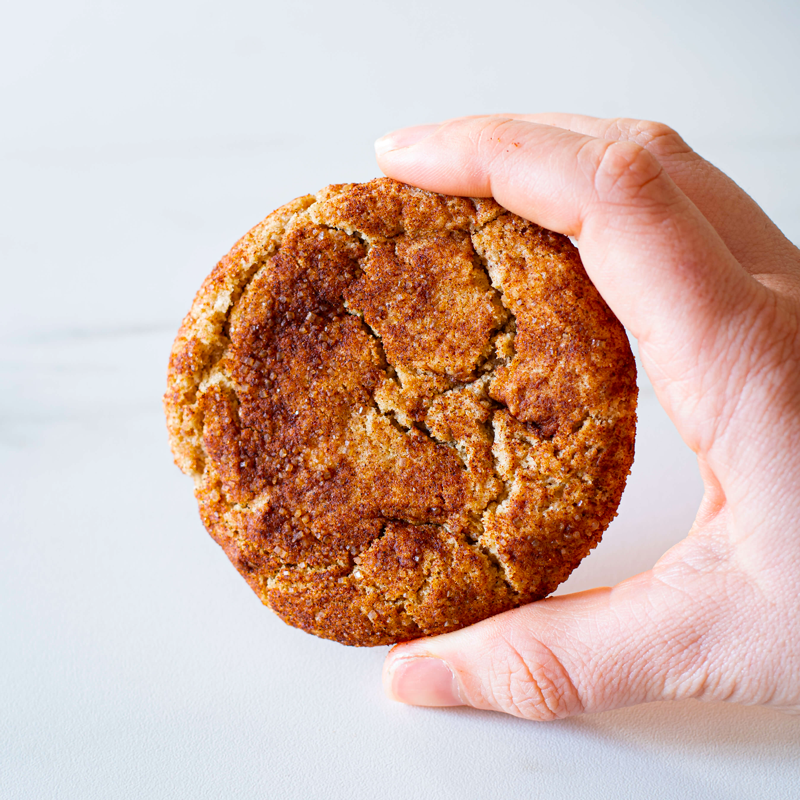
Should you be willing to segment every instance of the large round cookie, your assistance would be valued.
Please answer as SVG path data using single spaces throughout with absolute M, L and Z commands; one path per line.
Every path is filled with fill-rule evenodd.
M 194 479 L 203 523 L 265 604 L 287 622 L 311 633 L 352 645 L 386 644 L 453 630 L 551 593 L 597 543 L 617 509 L 633 456 L 636 399 L 635 366 L 623 329 L 591 284 L 570 241 L 511 214 L 491 200 L 446 197 L 382 179 L 363 184 L 331 186 L 280 208 L 241 239 L 204 282 L 173 346 L 165 405 L 175 462 Z

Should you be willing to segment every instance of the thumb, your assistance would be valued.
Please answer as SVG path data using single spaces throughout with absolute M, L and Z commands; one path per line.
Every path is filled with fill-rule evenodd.
M 534 720 L 549 720 L 586 712 L 609 710 L 648 701 L 685 698 L 732 699 L 738 689 L 725 676 L 715 643 L 719 638 L 720 606 L 711 593 L 687 587 L 676 588 L 650 571 L 617 586 L 540 601 L 497 616 L 456 632 L 397 646 L 390 651 L 384 669 L 384 686 L 389 697 L 404 703 L 427 706 L 465 705 L 499 711 Z

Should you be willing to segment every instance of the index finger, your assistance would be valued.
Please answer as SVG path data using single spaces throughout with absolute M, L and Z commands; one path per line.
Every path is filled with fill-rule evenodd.
M 752 274 L 797 274 L 800 268 L 797 250 L 754 200 L 728 176 L 693 150 L 675 130 L 663 123 L 625 118 L 604 119 L 583 115 L 560 113 L 543 113 L 524 115 L 508 115 L 512 119 L 548 125 L 611 141 L 629 141 L 640 145 L 656 156 L 672 179 L 716 230 L 734 257 Z
M 527 120 L 499 117 L 479 117 L 450 121 L 432 131 L 416 131 L 417 142 L 403 147 L 402 132 L 394 138 L 399 147 L 379 153 L 379 165 L 389 176 L 433 191 L 468 196 L 493 196 L 503 207 L 542 226 L 579 238 L 581 252 L 588 274 L 614 311 L 637 338 L 673 350 L 705 344 L 725 317 L 751 306 L 756 285 L 732 255 L 713 226 L 677 186 L 652 153 L 635 142 L 609 140 Z

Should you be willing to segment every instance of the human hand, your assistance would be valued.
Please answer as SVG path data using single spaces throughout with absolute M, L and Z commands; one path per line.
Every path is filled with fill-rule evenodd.
M 388 655 L 383 675 L 387 693 L 399 701 L 420 705 L 468 705 L 541 720 L 659 700 L 693 698 L 767 705 L 797 714 L 800 707 L 800 253 L 738 186 L 691 150 L 674 131 L 657 123 L 552 114 L 508 117 L 474 117 L 394 132 L 376 143 L 380 167 L 388 176 L 426 189 L 455 195 L 490 196 L 514 213 L 553 230 L 576 237 L 586 270 L 606 301 L 639 342 L 640 356 L 658 397 L 686 443 L 697 455 L 706 493 L 688 536 L 664 555 L 652 569 L 612 587 L 539 601 L 450 634 L 398 645 Z

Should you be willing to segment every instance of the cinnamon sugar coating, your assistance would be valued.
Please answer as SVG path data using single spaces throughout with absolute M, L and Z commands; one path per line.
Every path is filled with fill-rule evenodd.
M 332 186 L 279 208 L 238 242 L 204 282 L 173 346 L 164 403 L 175 463 L 194 480 L 203 523 L 262 601 L 292 626 L 351 645 L 380 645 L 453 630 L 551 593 L 597 543 L 615 514 L 633 458 L 636 396 L 635 366 L 624 330 L 589 281 L 570 240 L 510 214 L 492 200 L 445 197 L 381 178 L 368 183 Z

